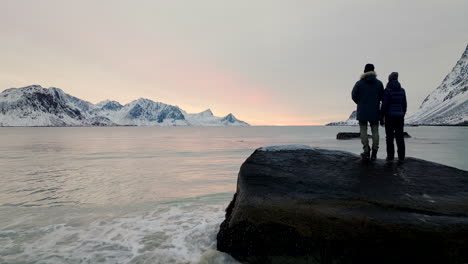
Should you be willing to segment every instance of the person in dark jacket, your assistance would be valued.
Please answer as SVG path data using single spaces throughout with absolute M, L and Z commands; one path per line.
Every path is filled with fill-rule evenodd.
M 392 72 L 389 76 L 389 81 L 384 92 L 382 107 L 382 112 L 385 120 L 380 122 L 386 123 L 385 124 L 387 154 L 387 160 L 389 161 L 394 159 L 395 150 L 394 147 L 394 138 L 397 145 L 398 160 L 403 161 L 405 158 L 404 125 L 404 119 L 407 109 L 407 103 L 405 91 L 401 86 L 398 80 L 398 72 Z
M 379 129 L 378 125 L 380 118 L 380 106 L 383 95 L 384 89 L 382 82 L 378 80 L 372 64 L 367 64 L 365 67 L 364 72 L 361 76 L 360 80 L 354 85 L 352 92 L 352 99 L 357 105 L 357 120 L 359 121 L 361 142 L 362 142 L 364 151 L 361 156 L 366 159 L 370 157 L 374 161 L 377 157 L 377 153 L 379 146 Z M 369 122 L 372 134 L 372 156 L 370 153 L 369 141 L 367 135 L 367 128 Z

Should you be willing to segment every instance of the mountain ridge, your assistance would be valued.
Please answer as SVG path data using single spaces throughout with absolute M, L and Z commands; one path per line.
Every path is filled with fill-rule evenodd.
M 407 117 L 406 121 L 411 124 L 422 125 L 462 125 L 468 123 L 468 45 L 467 45 L 461 57 L 452 69 L 443 80 L 441 84 L 426 97 L 420 106 L 417 111 Z
M 249 124 L 236 118 L 231 114 L 221 117 L 214 116 L 210 109 L 194 114 L 189 114 L 177 106 L 154 101 L 144 98 L 140 98 L 123 105 L 116 101 L 106 100 L 94 104 L 66 93 L 62 89 L 54 87 L 44 88 L 38 84 L 24 87 L 7 89 L 0 93 L 0 126 L 126 126 L 249 126 Z

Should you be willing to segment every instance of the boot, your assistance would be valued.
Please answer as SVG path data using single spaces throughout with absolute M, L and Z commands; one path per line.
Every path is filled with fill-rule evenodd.
M 399 161 L 403 162 L 405 159 L 405 152 L 400 150 L 399 148 L 397 152 L 398 153 L 398 157 Z
M 377 154 L 378 150 L 374 149 L 373 148 L 371 156 L 371 160 L 374 161 L 377 159 Z
M 370 148 L 366 148 L 365 147 L 364 152 L 361 153 L 361 158 L 364 159 L 369 159 L 370 157 Z

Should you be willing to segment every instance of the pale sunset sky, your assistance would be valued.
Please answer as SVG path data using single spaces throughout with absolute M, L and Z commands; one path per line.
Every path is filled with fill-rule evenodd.
M 123 0 L 0 0 L 0 91 L 9 88 L 38 84 L 44 87 L 58 87 L 70 94 L 93 103 L 106 99 L 115 100 L 124 104 L 141 97 L 178 106 L 192 114 L 209 108 L 219 117 L 232 112 L 236 117 L 253 125 L 317 125 L 346 119 L 355 106 L 350 97 L 351 90 L 368 62 L 375 64 L 377 75 L 385 84 L 389 73 L 397 70 L 400 74 L 400 81 L 407 92 L 410 113 L 415 111 L 425 97 L 438 86 L 460 57 L 468 42 L 468 0 L 399 0 L 395 1 L 357 0 L 350 1 L 278 0 L 199 0 L 195 1 Z

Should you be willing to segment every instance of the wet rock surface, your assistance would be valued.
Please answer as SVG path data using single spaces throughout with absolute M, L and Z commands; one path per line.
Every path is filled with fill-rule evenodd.
M 217 238 L 218 250 L 229 253 L 239 261 L 251 263 L 468 263 L 468 172 L 439 164 L 410 157 L 403 163 L 387 163 L 381 159 L 374 162 L 363 162 L 357 155 L 347 152 L 308 148 L 257 149 L 243 164 L 239 173 L 236 194 L 226 210 L 226 217 L 220 228 Z

